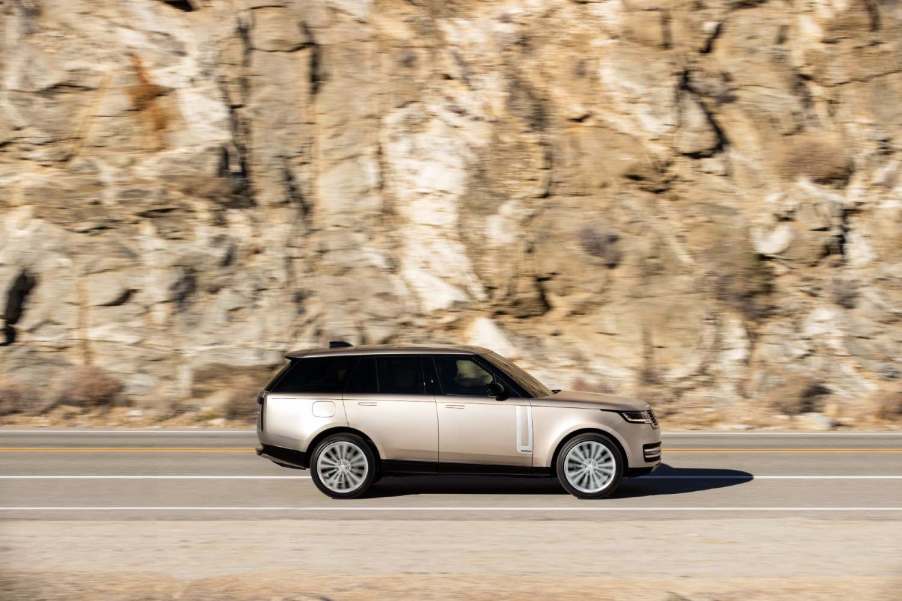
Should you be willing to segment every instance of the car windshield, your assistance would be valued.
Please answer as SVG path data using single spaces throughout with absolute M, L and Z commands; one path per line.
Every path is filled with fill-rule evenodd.
M 531 395 L 536 398 L 549 396 L 553 394 L 551 390 L 534 377 L 512 362 L 497 354 L 491 352 L 484 356 L 489 361 L 504 372 Z

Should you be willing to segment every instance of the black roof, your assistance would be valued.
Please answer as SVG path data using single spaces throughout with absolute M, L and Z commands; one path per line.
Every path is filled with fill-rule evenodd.
M 322 347 L 288 352 L 285 356 L 290 359 L 319 356 L 360 355 L 381 354 L 484 354 L 491 352 L 484 348 L 475 346 L 457 345 L 372 345 L 370 346 L 347 346 L 327 348 Z

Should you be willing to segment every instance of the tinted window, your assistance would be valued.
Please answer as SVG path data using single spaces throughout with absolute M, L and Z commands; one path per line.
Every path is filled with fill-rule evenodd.
M 423 378 L 421 370 L 419 357 L 413 356 L 381 356 L 376 358 L 378 369 L 379 391 L 383 394 L 425 394 Z
M 497 369 L 509 377 L 525 390 L 532 397 L 543 397 L 552 395 L 552 391 L 534 377 L 512 362 L 494 353 L 489 352 L 483 356 Z
M 374 357 L 360 357 L 356 362 L 349 378 L 345 391 L 349 393 L 355 393 L 374 394 L 378 392 L 378 382 L 376 368 L 376 363 Z
M 423 371 L 426 393 L 430 395 L 440 395 L 441 391 L 438 385 L 438 380 L 436 374 L 434 362 L 432 356 L 420 357 L 420 363 Z
M 283 365 L 267 384 L 264 390 L 267 392 L 272 392 L 278 383 L 289 369 L 291 365 L 290 361 Z
M 489 396 L 489 386 L 494 380 L 493 374 L 472 359 L 465 356 L 440 356 L 435 358 L 435 364 L 438 371 L 438 377 L 444 395 Z
M 293 360 L 285 372 L 272 388 L 272 392 L 277 393 L 341 393 L 349 369 L 350 361 L 348 357 L 318 357 L 305 359 Z

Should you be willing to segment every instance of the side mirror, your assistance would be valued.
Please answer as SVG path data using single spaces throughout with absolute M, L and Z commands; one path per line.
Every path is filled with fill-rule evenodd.
M 488 385 L 488 390 L 489 396 L 495 398 L 495 400 L 500 401 L 506 400 L 509 396 L 508 392 L 504 386 L 498 382 L 494 381 Z

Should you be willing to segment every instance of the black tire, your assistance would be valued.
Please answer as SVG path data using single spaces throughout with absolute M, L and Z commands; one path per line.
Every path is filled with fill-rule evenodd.
M 329 497 L 340 499 L 358 498 L 364 496 L 375 480 L 378 469 L 378 460 L 369 443 L 354 433 L 339 433 L 325 437 L 314 450 L 310 464 L 311 477 L 318 489 Z M 349 462 L 359 459 L 365 460 L 365 472 L 361 477 L 358 472 L 339 474 L 340 468 L 332 467 L 328 462 L 334 463 L 343 448 L 352 459 L 343 459 L 349 463 L 343 468 L 349 471 L 355 468 Z M 361 478 L 359 483 L 350 480 L 356 475 Z M 342 491 L 341 482 L 351 487 Z
M 616 444 L 607 436 L 597 433 L 584 433 L 576 436 L 566 442 L 559 451 L 555 463 L 555 472 L 562 487 L 569 493 L 578 498 L 585 499 L 599 499 L 609 497 L 617 488 L 622 480 L 625 466 L 625 460 Z M 609 457 L 613 466 L 613 473 L 609 476 L 597 476 L 600 489 L 594 485 L 590 486 L 587 478 L 585 485 L 580 486 L 571 482 L 567 475 L 567 468 L 568 456 L 579 445 L 582 452 L 586 447 L 593 448 L 597 444 L 602 445 L 608 454 L 599 450 L 600 456 L 596 461 L 599 470 L 610 467 L 604 460 Z M 571 465 L 578 464 L 578 460 L 575 456 L 570 459 Z M 608 477 L 607 482 L 602 479 Z

